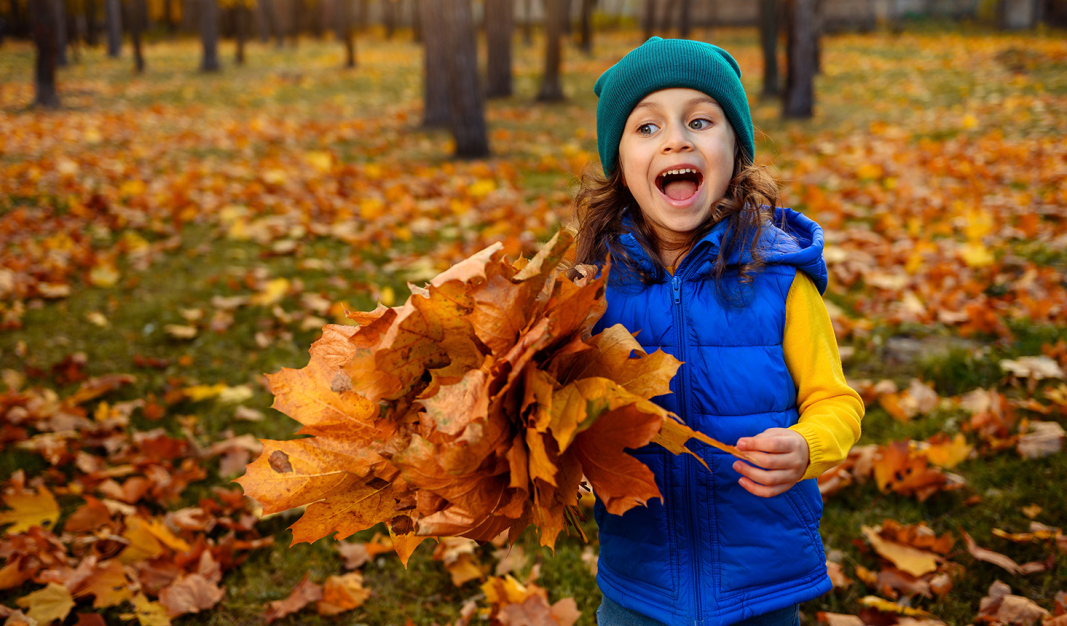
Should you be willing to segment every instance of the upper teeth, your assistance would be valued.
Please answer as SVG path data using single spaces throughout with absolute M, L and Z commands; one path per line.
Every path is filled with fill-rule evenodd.
M 697 171 L 693 169 L 687 168 L 672 170 L 664 172 L 661 176 L 672 175 L 678 175 L 688 173 L 697 173 Z

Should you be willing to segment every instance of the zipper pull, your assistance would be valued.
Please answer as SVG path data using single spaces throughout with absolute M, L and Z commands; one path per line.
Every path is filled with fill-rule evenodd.
M 680 288 L 681 284 L 680 281 L 680 277 L 674 276 L 672 282 L 673 286 L 674 300 L 674 304 L 680 304 Z

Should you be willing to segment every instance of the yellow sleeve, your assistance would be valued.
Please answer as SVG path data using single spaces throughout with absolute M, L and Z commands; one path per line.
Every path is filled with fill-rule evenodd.
M 865 407 L 858 393 L 849 387 L 844 376 L 837 343 L 826 307 L 818 290 L 808 276 L 798 271 L 787 297 L 783 348 L 785 362 L 797 389 L 798 423 L 791 427 L 805 438 L 809 447 L 809 465 L 803 479 L 813 478 L 842 462 L 860 436 Z

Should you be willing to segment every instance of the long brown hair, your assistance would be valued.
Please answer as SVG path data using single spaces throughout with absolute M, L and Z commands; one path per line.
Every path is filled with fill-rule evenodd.
M 575 264 L 603 264 L 610 254 L 613 274 L 619 272 L 636 274 L 645 285 L 665 281 L 667 269 L 661 250 L 665 244 L 645 218 L 641 209 L 624 183 L 620 165 L 608 177 L 599 174 L 595 165 L 587 169 L 581 180 L 581 187 L 576 197 L 577 237 Z M 727 260 L 736 254 L 740 256 L 748 248 L 750 261 L 735 268 L 742 283 L 748 283 L 763 266 L 763 253 L 754 243 L 759 241 L 764 227 L 772 220 L 779 198 L 777 184 L 766 168 L 752 164 L 737 147 L 735 151 L 733 176 L 724 195 L 705 222 L 695 229 L 679 251 L 685 255 L 709 232 L 723 220 L 728 221 L 726 233 L 720 247 L 711 275 L 720 286 Z M 619 238 L 627 232 L 632 232 L 652 262 L 652 270 L 637 263 L 619 243 Z M 624 215 L 629 217 L 629 226 L 624 225 Z

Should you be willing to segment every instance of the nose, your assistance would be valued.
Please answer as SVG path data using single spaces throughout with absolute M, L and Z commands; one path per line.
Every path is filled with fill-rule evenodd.
M 671 124 L 664 135 L 664 142 L 662 145 L 662 151 L 666 153 L 691 151 L 693 148 L 693 144 L 687 128 L 681 124 Z

